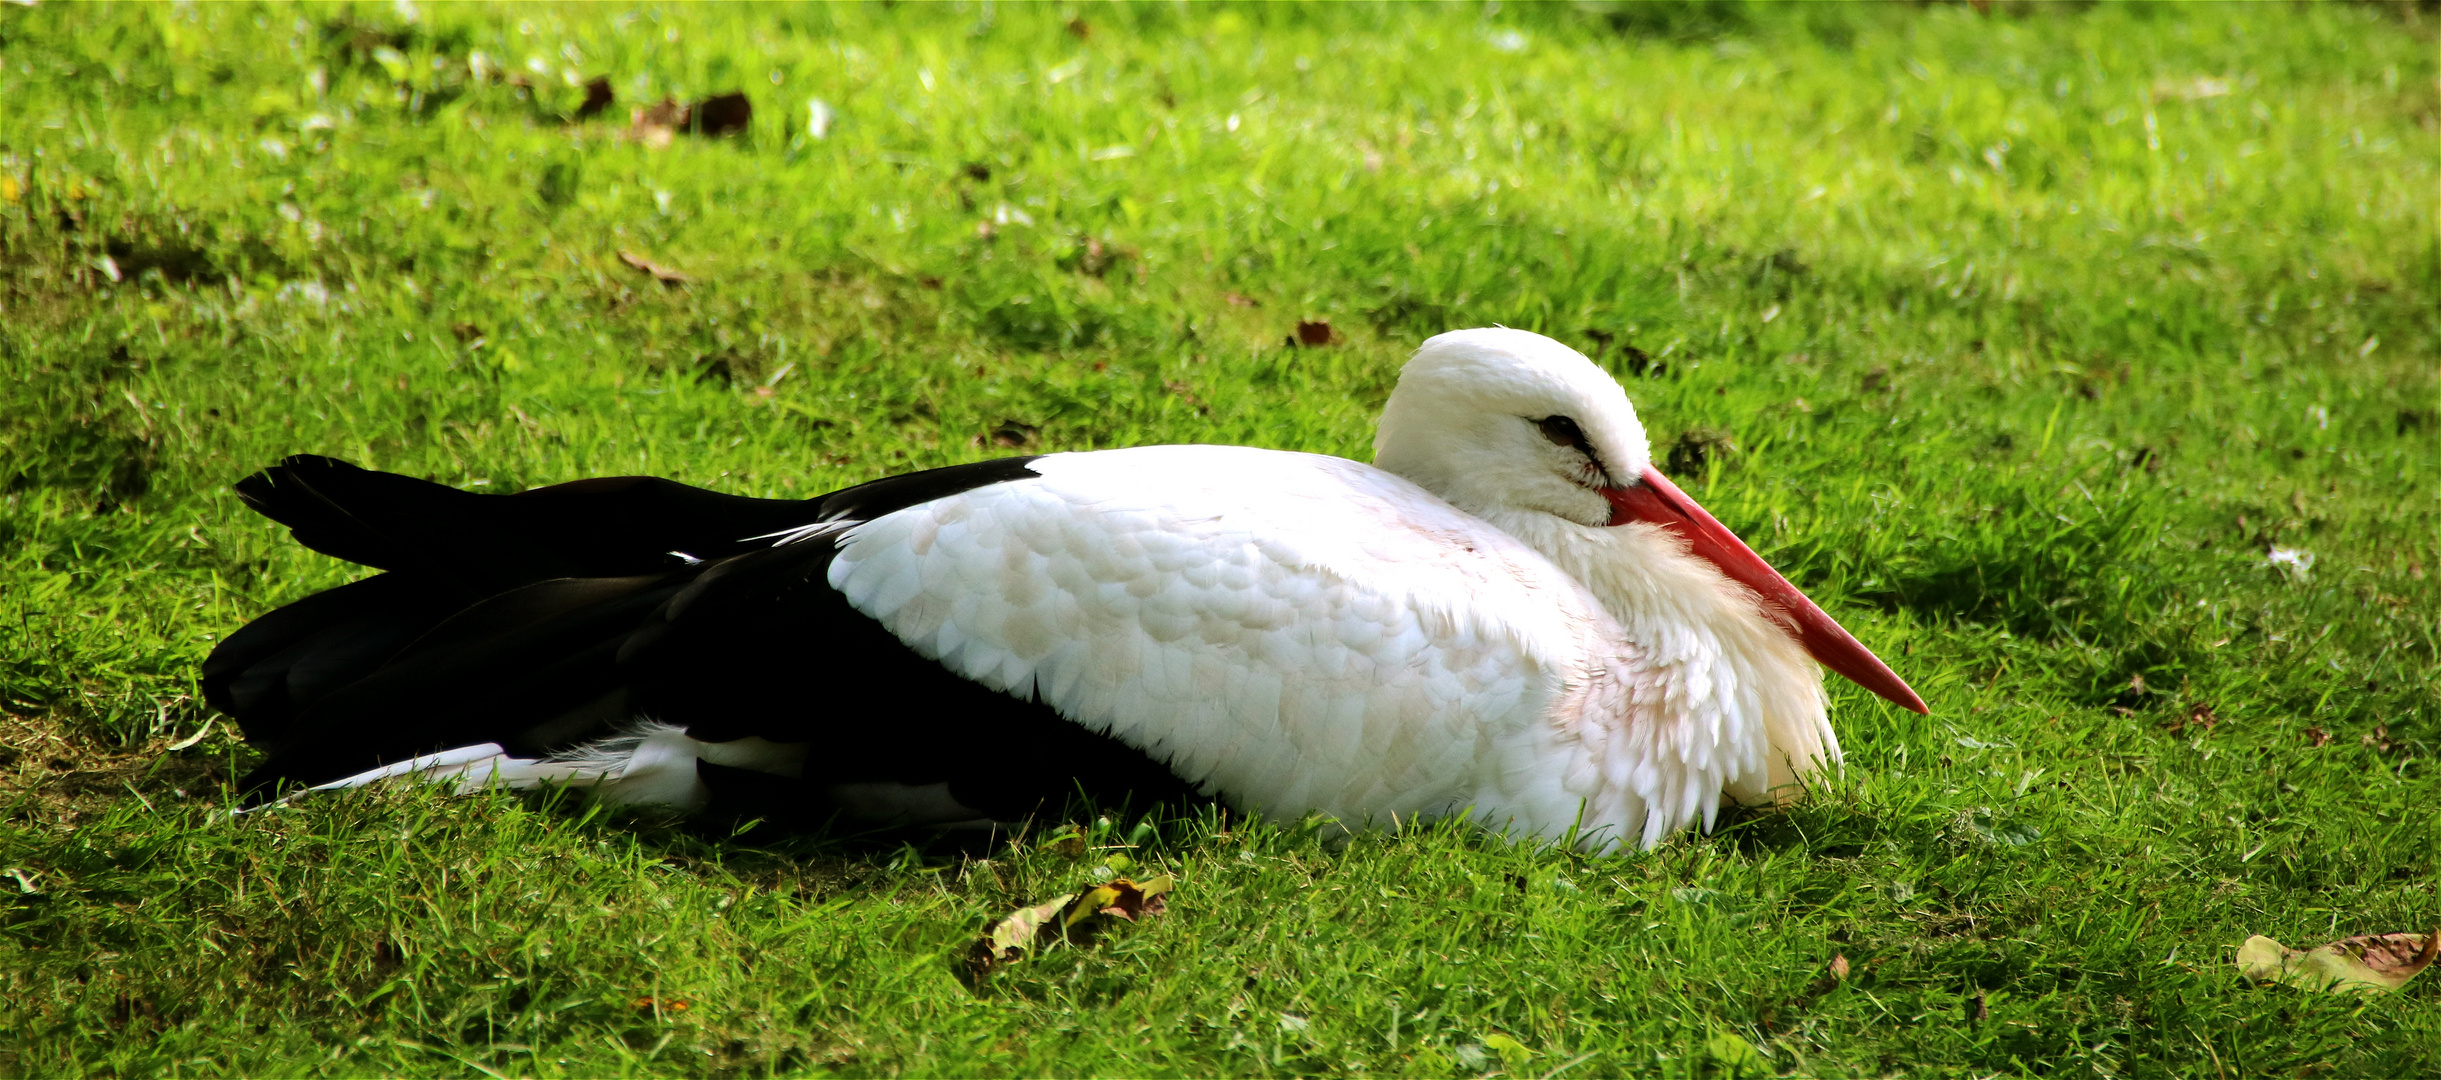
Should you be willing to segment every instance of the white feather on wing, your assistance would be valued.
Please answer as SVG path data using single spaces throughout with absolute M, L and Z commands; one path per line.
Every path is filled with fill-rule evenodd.
M 1578 822 L 1618 840 L 1689 822 L 1697 807 L 1668 805 L 1665 823 L 1648 823 L 1640 787 L 1683 803 L 1686 786 L 1719 790 L 1722 769 L 1696 761 L 1678 783 L 1605 784 L 1609 737 L 1586 737 L 1627 717 L 1595 719 L 1585 707 L 1628 712 L 1637 674 L 1613 669 L 1637 655 L 1591 594 L 1530 547 L 1395 476 L 1341 459 L 1210 445 L 1040 458 L 1038 478 L 984 487 L 880 517 L 847 531 L 829 577 L 855 607 L 952 671 L 1021 697 L 1030 693 L 1072 720 L 1167 760 L 1181 776 L 1248 809 L 1291 814 L 1317 808 L 1353 824 L 1474 812 L 1480 818 L 1554 836 Z M 1581 767 L 1552 771 L 1548 757 L 1572 742 Z M 1600 704 L 1581 700 L 1601 680 L 1613 687 Z

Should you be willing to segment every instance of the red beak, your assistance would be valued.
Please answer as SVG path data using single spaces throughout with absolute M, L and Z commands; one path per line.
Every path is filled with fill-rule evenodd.
M 1668 479 L 1649 466 L 1642 473 L 1640 482 L 1626 488 L 1604 488 L 1601 492 L 1614 507 L 1610 526 L 1635 521 L 1658 525 L 1687 541 L 1690 553 L 1713 564 L 1731 579 L 1749 588 L 1762 599 L 1764 613 L 1783 625 L 1818 662 L 1879 696 L 1918 713 L 1929 714 L 1927 706 L 1900 677 L 1826 613 Z

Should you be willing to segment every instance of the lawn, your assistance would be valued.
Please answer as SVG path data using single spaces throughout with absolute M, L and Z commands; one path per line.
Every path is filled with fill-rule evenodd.
M 2441 924 L 2441 82 L 2431 7 L 2331 4 L 2019 6 L 1827 5 L 488 7 L 63 4 L 0 7 L 0 1054 L 1 1075 L 1757 1075 L 2395 1076 L 2441 1072 L 2441 974 L 2373 999 L 2246 985 L 2231 958 L 2250 933 L 2298 945 Z M 358 574 L 244 510 L 229 483 L 286 454 L 309 451 L 494 492 L 600 474 L 655 473 L 743 494 L 805 496 L 896 471 L 1027 451 L 1206 440 L 1368 457 L 1372 422 L 1406 353 L 1438 330 L 1500 322 L 1565 338 L 1621 376 L 1671 473 L 1913 682 L 1929 718 L 1833 684 L 1847 770 L 1808 802 L 1640 852 L 1590 857 L 1449 825 L 1338 842 L 1319 823 L 1082 809 L 997 846 L 790 836 L 598 812 L 576 799 L 373 791 L 230 819 L 228 780 L 253 757 L 195 698 L 200 658 L 247 618 Z M 1177 876 L 1168 914 L 977 976 L 967 950 L 995 918 L 1118 871 Z M 631 111 L 736 91 L 753 110 L 738 132 L 717 104 L 674 131 Z

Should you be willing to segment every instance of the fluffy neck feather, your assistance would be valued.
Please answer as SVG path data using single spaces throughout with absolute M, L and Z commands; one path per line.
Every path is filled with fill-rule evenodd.
M 1820 671 L 1793 637 L 1762 614 L 1752 593 L 1729 580 L 1658 528 L 1639 524 L 1594 528 L 1535 511 L 1473 508 L 1473 512 L 1544 554 L 1593 593 L 1640 654 L 1663 698 L 1649 714 L 1664 729 L 1654 733 L 1663 749 L 1681 761 L 1717 761 L 1721 789 L 1742 805 L 1784 801 L 1799 793 L 1799 784 L 1840 760 L 1841 752 L 1829 722 Z

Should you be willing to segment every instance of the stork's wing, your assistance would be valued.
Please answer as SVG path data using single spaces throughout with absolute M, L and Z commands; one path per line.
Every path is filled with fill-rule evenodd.
M 616 733 L 634 719 L 623 655 L 634 652 L 639 632 L 664 627 L 669 599 L 704 579 L 742 568 L 761 572 L 800 553 L 772 553 L 773 537 L 807 523 L 878 516 L 967 488 L 1032 475 L 1022 457 L 896 476 L 805 501 L 741 498 L 641 476 L 585 480 L 509 495 L 478 494 L 324 458 L 299 455 L 239 483 L 238 492 L 253 508 L 291 527 L 307 546 L 389 571 L 288 605 L 231 634 L 203 664 L 205 696 L 274 753 L 240 782 L 253 798 L 266 797 L 284 785 L 315 785 L 438 752 L 489 742 L 525 758 L 549 755 Z M 698 691 L 736 681 L 737 664 L 718 662 L 689 671 Z M 851 647 L 831 654 L 836 667 L 873 670 Z M 841 607 L 845 624 L 871 623 Z
M 251 508 L 286 525 L 307 548 L 389 571 L 291 604 L 229 635 L 203 665 L 202 688 L 209 703 L 239 720 L 249 738 L 272 746 L 314 741 L 325 733 L 295 724 L 328 697 L 363 682 L 443 622 L 495 596 L 556 579 L 657 576 L 685 565 L 685 559 L 715 559 L 743 550 L 739 539 L 788 527 L 817 513 L 813 503 L 736 497 L 648 477 L 603 477 L 499 496 L 463 491 L 411 477 L 373 471 L 327 457 L 300 454 L 240 481 L 235 490 Z M 360 730 L 369 722 L 359 709 L 324 710 L 342 728 Z M 466 713 L 464 699 L 415 704 L 450 713 Z M 402 701 L 395 687 L 359 695 L 368 701 Z
M 1031 462 L 1034 477 L 981 486 L 870 518 L 810 527 L 800 539 L 713 570 L 670 603 L 666 626 L 642 634 L 629 662 L 646 711 L 703 739 L 762 738 L 813 743 L 809 775 L 832 748 L 861 753 L 929 731 L 968 733 L 979 687 L 1001 702 L 1035 701 L 1084 731 L 1107 735 L 1243 808 L 1293 813 L 1316 807 L 1352 820 L 1449 812 L 1519 782 L 1548 734 L 1548 711 L 1594 609 L 1579 589 L 1518 542 L 1388 474 L 1338 458 L 1197 445 L 1049 456 Z M 705 687 L 698 673 L 722 656 L 754 656 L 771 672 L 724 671 L 722 687 Z M 988 738 L 933 749 L 988 763 L 1004 750 Z M 916 664 L 890 661 L 873 650 L 874 627 Z M 1563 825 L 1578 796 L 1552 792 Z

